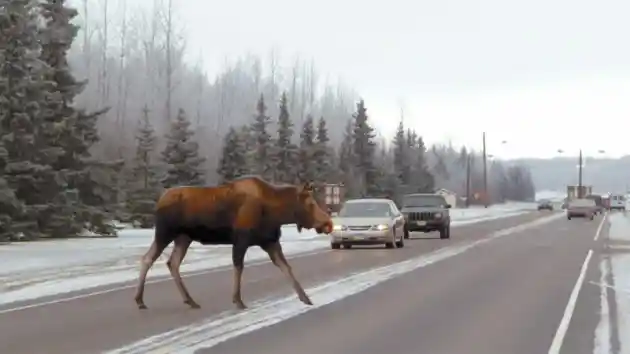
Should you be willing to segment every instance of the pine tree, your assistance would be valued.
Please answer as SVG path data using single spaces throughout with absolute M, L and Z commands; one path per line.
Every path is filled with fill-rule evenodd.
M 415 155 L 415 160 L 413 166 L 413 176 L 411 182 L 416 192 L 431 193 L 434 191 L 435 185 L 435 179 L 428 166 L 426 160 L 426 147 L 422 137 L 418 136 L 416 140 Z
M 138 121 L 137 133 L 135 137 L 136 141 L 136 153 L 133 160 L 133 164 L 129 178 L 129 188 L 127 192 L 126 205 L 126 210 L 130 215 L 130 220 L 137 222 L 144 228 L 152 227 L 154 222 L 154 214 L 155 204 L 159 197 L 162 188 L 161 187 L 159 177 L 159 167 L 154 159 L 157 141 L 153 127 L 150 121 L 148 108 L 144 106 L 141 117 Z
M 166 146 L 162 152 L 162 159 L 167 165 L 166 176 L 162 179 L 162 183 L 165 188 L 186 185 L 193 186 L 202 185 L 204 182 L 204 174 L 201 168 L 206 159 L 199 156 L 199 148 L 197 142 L 193 140 L 194 132 L 190 126 L 191 124 L 186 115 L 185 111 L 180 108 L 176 118 L 171 124 L 170 130 L 166 136 L 167 142 Z
M 242 150 L 244 155 L 244 163 L 241 167 L 243 175 L 253 174 L 255 169 L 254 166 L 257 164 L 253 160 L 254 154 L 251 152 L 255 151 L 256 142 L 251 130 L 251 126 L 246 124 L 241 126 L 237 131 L 238 136 L 242 146 Z
M 91 156 L 90 148 L 100 140 L 97 128 L 97 120 L 107 112 L 108 108 L 93 112 L 86 112 L 75 107 L 74 98 L 83 91 L 86 83 L 76 80 L 67 61 L 67 54 L 78 32 L 78 26 L 72 24 L 72 19 L 78 15 L 76 10 L 65 5 L 66 0 L 46 0 L 41 3 L 41 13 L 46 25 L 39 35 L 39 39 L 42 44 L 41 58 L 50 68 L 48 79 L 56 84 L 56 92 L 47 102 L 45 119 L 51 127 L 49 133 L 43 137 L 52 145 L 64 151 L 54 164 L 54 169 L 61 172 L 65 182 L 56 204 L 60 209 L 56 211 L 54 223 L 50 221 L 50 227 L 58 229 L 64 225 L 63 220 L 72 223 L 67 225 L 66 233 L 73 234 L 86 224 L 90 230 L 103 234 L 114 234 L 115 231 L 109 222 L 117 209 L 119 189 L 118 178 L 124 161 L 97 161 Z M 71 212 L 75 217 L 66 217 Z
M 315 144 L 315 151 L 312 157 L 315 167 L 315 175 L 317 180 L 323 181 L 329 183 L 332 177 L 332 164 L 333 156 L 329 144 L 330 138 L 329 140 L 328 130 L 325 119 L 321 116 L 318 122 Z
M 315 181 L 322 178 L 318 173 L 318 161 L 316 160 L 317 154 L 317 146 L 315 140 L 315 131 L 313 118 L 311 115 L 307 115 L 302 127 L 300 135 L 299 164 L 298 165 L 299 169 L 298 173 L 301 178 L 308 181 Z
M 275 180 L 278 182 L 293 183 L 296 179 L 296 167 L 298 151 L 297 146 L 292 142 L 293 132 L 293 124 L 289 116 L 287 94 L 283 93 L 280 100 L 278 124 L 277 139 L 273 161 L 275 169 Z
M 221 158 L 219 162 L 219 166 L 217 170 L 218 175 L 221 177 L 221 183 L 227 182 L 243 175 L 247 174 L 246 165 L 246 152 L 244 148 L 244 144 L 238 131 L 233 127 L 231 127 L 226 135 L 225 135 Z
M 355 164 L 357 175 L 362 181 L 363 189 L 359 192 L 363 196 L 377 194 L 376 185 L 376 168 L 374 164 L 375 153 L 374 130 L 368 123 L 367 109 L 362 99 L 357 105 L 357 111 L 354 116 L 354 130 L 353 128 L 354 138 L 353 151 L 356 159 Z
M 410 150 L 405 132 L 403 121 L 401 120 L 399 123 L 393 142 L 394 166 L 395 174 L 399 184 L 406 187 L 410 181 L 410 175 L 411 171 L 410 158 L 409 154 Z
M 266 107 L 263 94 L 262 93 L 257 103 L 257 113 L 251 126 L 250 131 L 252 136 L 253 148 L 251 151 L 249 159 L 253 163 L 252 168 L 252 172 L 268 180 L 272 180 L 273 166 L 271 162 L 272 151 L 271 146 L 271 137 L 267 130 L 270 122 L 270 118 L 266 114 L 267 107 Z
M 21 215 L 15 217 L 12 228 L 21 230 L 27 238 L 41 237 L 40 220 L 51 212 L 51 204 L 56 196 L 56 188 L 49 188 L 55 185 L 59 179 L 57 174 L 49 164 L 58 156 L 59 150 L 50 149 L 39 133 L 47 128 L 43 119 L 45 101 L 51 98 L 53 87 L 47 79 L 48 66 L 39 60 L 38 55 L 41 50 L 38 39 L 38 20 L 34 2 L 27 0 L 15 0 L 0 6 L 0 128 L 1 140 L 6 150 L 6 165 L 4 170 L 6 182 L 24 206 Z
M 5 179 L 3 178 L 4 172 L 4 168 L 6 165 L 8 153 L 0 140 L 0 242 L 9 240 L 14 237 L 12 226 L 12 221 L 15 216 L 19 214 L 21 206 L 20 202 L 17 198 Z

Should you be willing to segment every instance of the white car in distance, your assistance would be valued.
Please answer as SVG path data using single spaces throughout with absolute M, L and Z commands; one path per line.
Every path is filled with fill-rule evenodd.
M 392 200 L 384 198 L 373 198 L 369 199 L 358 199 L 348 200 L 344 202 L 338 214 L 333 214 L 333 231 L 330 235 L 331 249 L 338 249 L 342 246 L 345 248 L 350 248 L 354 245 L 365 245 L 384 244 L 386 248 L 400 248 L 404 247 L 404 226 L 405 220 L 402 214 Z

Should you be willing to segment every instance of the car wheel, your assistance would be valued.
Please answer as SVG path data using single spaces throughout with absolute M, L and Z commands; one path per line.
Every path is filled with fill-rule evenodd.
M 386 248 L 391 249 L 395 247 L 395 243 L 393 242 L 386 242 L 385 245 Z
M 443 228 L 439 230 L 440 235 L 440 239 L 449 239 L 450 237 L 450 226 L 446 226 L 448 227 L 443 227 Z
M 352 247 L 352 245 L 350 244 L 343 244 L 343 248 L 346 249 L 351 249 Z
M 339 249 L 341 248 L 341 244 L 339 243 L 331 243 L 331 249 Z

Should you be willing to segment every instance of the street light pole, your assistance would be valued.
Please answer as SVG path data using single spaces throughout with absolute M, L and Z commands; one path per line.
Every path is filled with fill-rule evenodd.
M 484 207 L 487 208 L 488 206 L 488 190 L 487 169 L 487 163 L 486 142 L 486 134 L 484 131 L 482 136 L 483 144 L 483 169 L 484 191 Z
M 578 176 L 578 188 L 577 197 L 579 198 L 583 198 L 582 194 L 583 174 L 583 158 L 582 149 L 579 150 L 578 169 L 579 169 Z

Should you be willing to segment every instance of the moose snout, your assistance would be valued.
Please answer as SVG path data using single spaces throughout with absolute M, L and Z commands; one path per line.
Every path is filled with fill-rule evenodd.
M 332 232 L 333 228 L 333 224 L 331 219 L 328 219 L 314 229 L 316 230 L 316 232 L 320 234 L 329 234 Z

